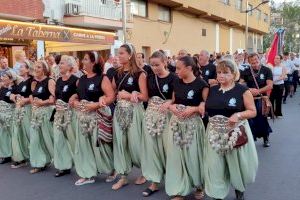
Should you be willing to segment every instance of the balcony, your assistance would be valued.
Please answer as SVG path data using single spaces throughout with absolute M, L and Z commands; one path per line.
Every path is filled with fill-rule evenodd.
M 89 27 L 105 29 L 110 30 L 118 30 L 122 29 L 122 4 L 117 2 L 113 0 L 84 0 L 78 4 L 66 3 L 65 6 L 64 24 L 72 25 L 74 26 Z M 132 28 L 133 16 L 131 12 L 131 7 L 129 3 L 126 5 L 128 28 Z

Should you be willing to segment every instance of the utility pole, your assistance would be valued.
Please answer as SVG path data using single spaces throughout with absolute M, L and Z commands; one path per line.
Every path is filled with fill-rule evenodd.
M 245 11 L 246 15 L 245 30 L 245 51 L 249 50 L 248 49 L 248 17 L 249 19 L 248 10 L 248 2 L 249 4 L 248 0 L 246 0 L 246 13 Z
M 126 37 L 127 21 L 126 6 L 126 1 L 128 0 L 122 0 L 122 20 L 123 36 L 123 43 L 124 43 L 128 42 L 126 41 Z

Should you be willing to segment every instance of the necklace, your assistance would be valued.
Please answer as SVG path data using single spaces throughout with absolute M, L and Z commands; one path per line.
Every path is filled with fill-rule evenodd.
M 223 89 L 220 85 L 219 91 L 222 91 L 223 94 L 228 91 L 229 91 L 234 88 L 235 84 L 234 82 L 230 87 L 224 88 Z

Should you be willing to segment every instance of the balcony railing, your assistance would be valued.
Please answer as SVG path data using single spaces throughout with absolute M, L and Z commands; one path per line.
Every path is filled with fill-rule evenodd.
M 117 2 L 113 0 L 83 0 L 79 6 L 79 10 L 78 15 L 82 15 L 86 16 L 97 17 L 105 19 L 117 20 L 121 20 L 122 18 L 122 4 Z M 127 20 L 131 22 L 133 20 L 133 16 L 131 12 L 131 6 L 129 2 L 126 6 Z

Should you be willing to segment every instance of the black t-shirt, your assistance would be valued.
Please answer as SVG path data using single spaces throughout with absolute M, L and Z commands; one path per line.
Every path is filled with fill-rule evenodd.
M 151 76 L 149 75 L 154 74 L 150 65 L 145 64 L 143 68 L 143 69 L 147 74 L 147 76 Z
M 127 72 L 124 72 L 120 74 L 118 73 L 116 73 L 114 77 L 117 88 L 119 88 L 119 92 L 120 91 L 124 90 L 130 93 L 134 92 L 132 91 L 140 92 L 139 83 L 139 78 L 143 71 L 140 71 L 132 75 Z
M 202 79 L 198 77 L 192 82 L 190 83 L 184 83 L 182 79 L 176 79 L 174 82 L 175 103 L 176 104 L 181 104 L 187 106 L 198 106 L 203 100 L 202 96 L 202 92 L 205 87 L 208 87 L 208 84 Z
M 48 85 L 50 78 L 48 77 L 43 80 L 41 81 L 34 80 L 36 83 L 35 89 L 32 92 L 32 96 L 35 97 L 36 97 L 42 100 L 48 100 L 51 95 L 50 91 L 49 90 Z
M 32 94 L 31 87 L 31 86 L 33 79 L 32 77 L 28 78 L 27 80 L 23 81 L 17 85 L 17 88 L 15 93 L 13 94 L 18 94 L 26 98 L 27 98 Z
M 104 95 L 104 93 L 101 87 L 102 79 L 103 79 L 103 75 L 96 75 L 93 77 L 89 78 L 88 79 L 86 75 L 83 75 L 79 80 L 77 89 L 77 93 L 79 98 L 79 100 L 85 100 L 94 102 L 98 102 L 100 97 Z
M 117 73 L 117 72 L 116 68 L 112 67 L 108 69 L 106 75 L 111 82 L 112 82 L 112 81 L 114 77 Z
M 56 83 L 56 88 L 55 93 L 56 99 L 59 99 L 65 102 L 68 102 L 71 96 L 77 92 L 77 88 L 76 83 L 78 79 L 79 78 L 74 75 L 71 75 L 68 80 L 64 81 L 63 82 L 62 77 L 59 78 Z
M 266 86 L 267 84 L 267 80 L 273 80 L 273 75 L 271 69 L 267 68 L 269 67 L 261 66 L 260 70 L 254 70 L 254 72 L 259 88 L 262 88 Z M 252 75 L 251 74 L 251 70 L 250 68 L 246 68 L 243 74 L 241 74 L 241 79 L 243 79 L 246 83 L 249 88 L 257 88 L 255 84 L 255 82 Z
M 4 87 L 1 87 L 0 90 L 0 99 L 1 101 L 5 101 L 7 103 L 12 103 L 14 102 L 10 100 L 10 95 L 16 93 L 17 87 L 15 86 L 13 86 L 8 88 Z
M 216 71 L 216 66 L 214 64 L 210 63 L 204 66 L 201 66 L 201 71 L 203 79 L 208 83 L 208 80 L 211 79 L 216 79 L 217 76 Z
M 170 72 L 168 76 L 164 78 L 159 78 L 157 75 L 157 78 L 160 90 L 164 97 L 159 92 L 155 77 L 155 75 L 153 74 L 149 76 L 148 75 L 147 83 L 149 98 L 156 96 L 161 97 L 163 100 L 165 96 L 166 99 L 172 99 L 173 90 L 174 86 L 174 80 L 178 78 L 176 76 L 175 74 Z
M 244 77 L 246 75 L 245 72 L 246 74 L 248 69 L 249 71 L 249 65 L 247 64 L 241 64 L 239 67 L 240 77 Z
M 243 95 L 248 89 L 248 88 L 240 84 L 236 83 L 235 87 L 230 90 L 223 93 L 223 91 L 219 91 L 220 87 L 219 85 L 213 86 L 210 89 L 208 97 L 206 101 L 206 111 L 210 117 L 217 115 L 222 115 L 228 117 L 237 112 L 241 112 L 245 110 L 244 102 L 243 99 Z

